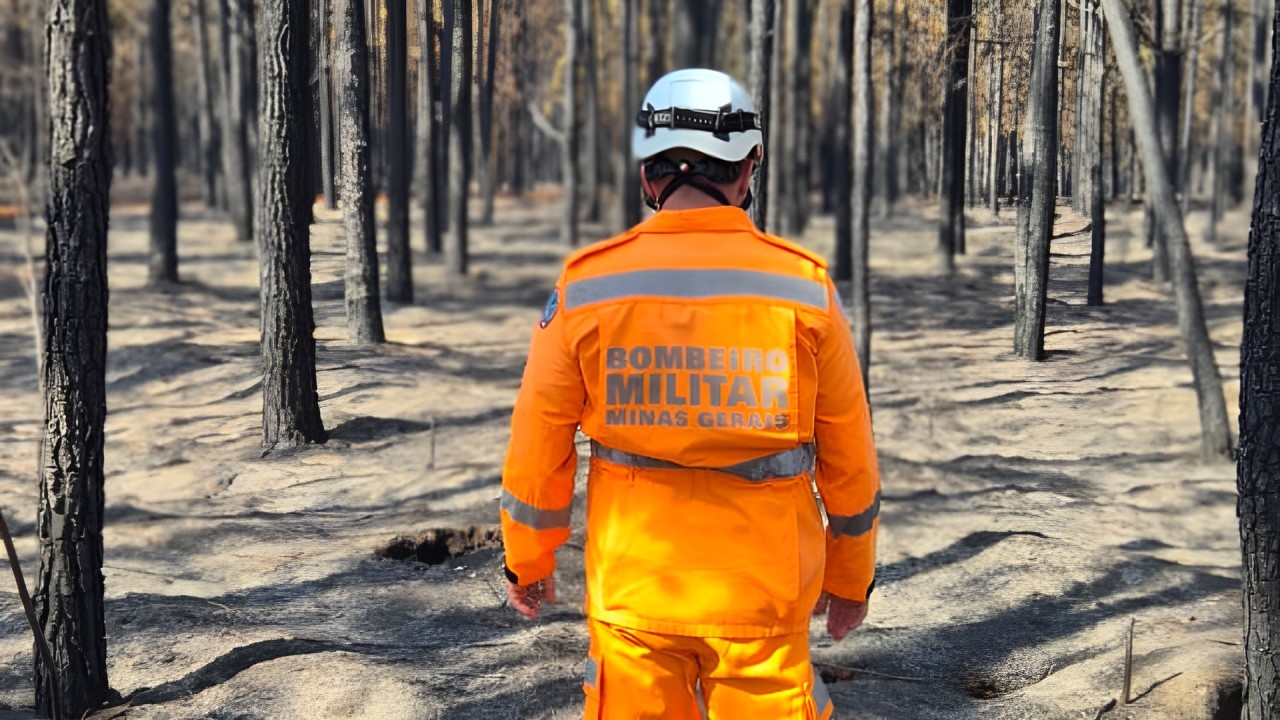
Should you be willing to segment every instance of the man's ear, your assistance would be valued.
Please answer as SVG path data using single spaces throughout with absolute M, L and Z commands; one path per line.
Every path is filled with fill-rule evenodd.
M 734 187 L 735 200 L 734 205 L 741 206 L 750 191 L 750 187 L 755 168 L 755 162 L 754 158 L 748 158 L 743 161 L 742 172 Z

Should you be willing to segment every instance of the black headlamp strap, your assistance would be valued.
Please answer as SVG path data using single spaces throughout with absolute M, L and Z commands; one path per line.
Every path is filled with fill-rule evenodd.
M 741 110 L 731 111 L 731 106 L 727 104 L 715 111 L 709 111 L 680 108 L 656 109 L 650 104 L 637 114 L 636 125 L 646 131 L 646 137 L 652 137 L 659 128 L 697 130 L 712 133 L 717 139 L 728 141 L 732 133 L 763 129 L 759 114 Z

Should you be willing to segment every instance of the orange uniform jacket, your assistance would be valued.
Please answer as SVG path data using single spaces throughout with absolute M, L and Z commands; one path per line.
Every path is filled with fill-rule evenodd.
M 765 637 L 804 632 L 820 590 L 851 600 L 865 600 L 873 583 L 879 483 L 867 402 L 849 330 L 822 258 L 781 239 L 759 232 L 743 210 L 728 207 L 659 213 L 622 236 L 586 248 L 569 258 L 533 341 L 513 419 L 500 503 L 508 569 L 522 585 L 537 582 L 554 572 L 556 548 L 567 541 L 576 466 L 575 431 L 579 428 L 594 441 L 587 494 L 587 615 L 599 621 L 651 632 L 707 637 Z M 829 518 L 825 528 L 811 488 L 814 478 Z

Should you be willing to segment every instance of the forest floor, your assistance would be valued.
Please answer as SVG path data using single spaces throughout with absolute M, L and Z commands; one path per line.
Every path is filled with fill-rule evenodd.
M 163 293 L 146 290 L 146 207 L 120 202 L 111 219 L 105 567 L 111 685 L 131 701 L 126 718 L 572 718 L 581 713 L 580 679 L 587 642 L 581 612 L 581 507 L 574 516 L 578 535 L 561 553 L 561 603 L 529 623 L 505 605 L 499 554 L 483 533 L 496 523 L 501 464 L 528 339 L 566 250 L 558 242 L 557 203 L 500 201 L 496 226 L 473 231 L 473 276 L 454 284 L 419 250 L 415 256 L 416 304 L 384 307 L 389 344 L 366 350 L 345 342 L 339 214 L 318 209 L 313 264 L 322 413 L 331 438 L 325 446 L 262 455 L 260 433 L 257 267 L 251 247 L 235 243 L 229 223 L 190 206 L 180 229 L 183 285 Z M 968 251 L 950 282 L 934 276 L 936 208 L 908 201 L 872 229 L 874 336 L 870 381 L 884 489 L 878 587 L 866 626 L 838 644 L 813 623 L 814 656 L 830 679 L 840 718 L 1093 718 L 1121 691 L 1125 635 L 1134 620 L 1133 703 L 1105 713 L 1106 718 L 1227 718 L 1239 693 L 1241 617 L 1233 464 L 1200 464 L 1196 403 L 1168 295 L 1148 279 L 1150 253 L 1139 238 L 1140 212 L 1116 205 L 1109 224 L 1107 306 L 1084 306 L 1085 222 L 1061 207 L 1045 362 L 1029 363 L 1012 356 L 1012 213 L 971 212 Z M 41 419 L 21 238 L 0 230 L 0 504 L 13 529 L 29 582 L 35 572 L 36 461 Z M 1235 418 L 1247 215 L 1229 215 L 1218 245 L 1196 244 L 1206 308 L 1231 414 Z M 15 592 L 0 588 L 0 717 L 30 717 L 33 704 L 30 637 Z M 433 565 L 379 556 L 397 537 L 477 527 L 480 550 Z M 816 217 L 804 241 L 822 253 L 831 250 L 831 220 Z M 1199 239 L 1204 219 L 1197 213 L 1189 225 Z

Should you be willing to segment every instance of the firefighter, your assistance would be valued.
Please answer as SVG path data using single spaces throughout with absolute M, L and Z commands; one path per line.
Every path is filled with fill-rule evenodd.
M 700 718 L 699 693 L 710 718 L 831 718 L 834 706 L 810 663 L 809 616 L 827 612 L 829 634 L 838 641 L 864 620 L 873 583 L 879 482 L 867 402 L 852 339 L 823 258 L 757 229 L 747 214 L 752 174 L 763 158 L 762 125 L 748 92 L 729 76 L 711 70 L 691 69 L 668 73 L 649 90 L 633 130 L 633 153 L 640 161 L 645 201 L 658 212 L 622 235 L 586 248 L 569 257 L 535 331 L 513 418 L 500 502 L 509 597 L 514 608 L 531 619 L 554 597 L 555 550 L 568 539 L 577 460 L 575 432 L 590 437 L 591 454 L 586 492 L 586 610 L 591 644 L 584 677 L 587 718 Z M 826 516 L 814 498 L 815 482 Z

